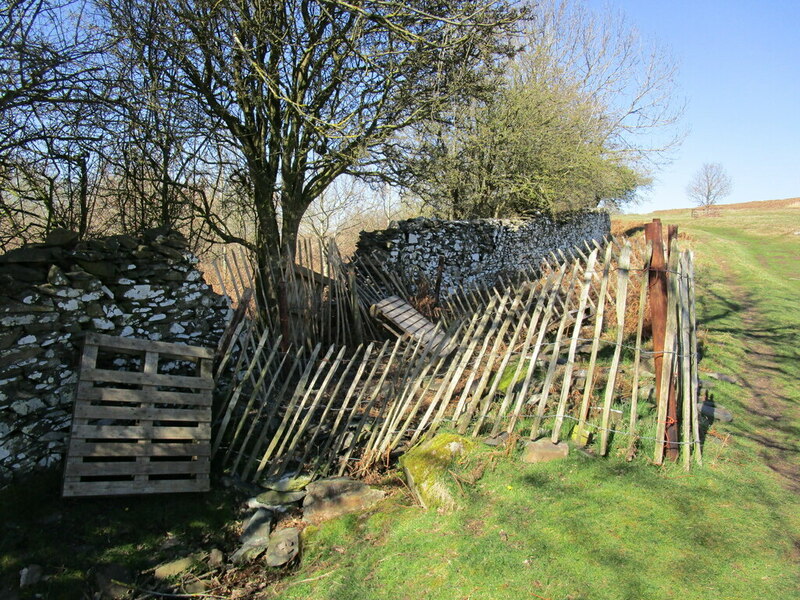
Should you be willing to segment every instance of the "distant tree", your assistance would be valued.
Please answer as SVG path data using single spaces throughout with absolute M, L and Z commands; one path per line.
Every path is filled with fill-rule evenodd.
M 732 185 L 732 180 L 720 163 L 704 163 L 694 176 L 686 189 L 687 195 L 692 202 L 699 207 L 707 210 L 716 205 L 722 199 L 731 193 Z

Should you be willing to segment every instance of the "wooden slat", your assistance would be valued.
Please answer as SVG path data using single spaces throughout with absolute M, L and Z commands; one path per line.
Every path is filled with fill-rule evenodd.
M 172 359 L 184 359 L 196 358 L 213 359 L 214 355 L 213 349 L 176 343 L 163 342 L 124 337 L 118 337 L 96 333 L 87 333 L 85 339 L 86 344 L 94 345 L 104 348 L 142 352 L 153 351 L 164 357 Z
M 137 426 L 91 425 L 79 425 L 73 429 L 73 438 L 78 439 L 102 439 L 106 438 L 117 439 L 190 439 L 205 440 L 210 439 L 210 424 L 204 423 L 195 427 L 151 426 L 147 427 Z
M 92 419 L 137 420 L 164 421 L 178 421 L 211 422 L 210 410 L 205 409 L 187 409 L 140 407 L 116 406 L 100 406 L 81 403 L 75 406 L 74 416 L 79 418 Z
M 79 459 L 70 459 L 69 467 L 71 476 L 107 477 L 129 475 L 151 476 L 156 475 L 175 475 L 179 474 L 194 475 L 208 473 L 210 467 L 208 457 L 190 461 L 150 461 L 145 458 L 146 462 L 84 462 Z
M 149 374 L 137 372 L 118 371 L 94 368 L 81 371 L 80 377 L 82 381 L 92 381 L 96 382 L 171 387 L 195 389 L 214 389 L 214 383 L 212 379 L 206 378 L 159 374 Z
M 70 457 L 114 457 L 137 456 L 165 457 L 210 456 L 210 443 L 174 443 L 160 442 L 143 444 L 126 442 L 86 442 L 77 440 L 70 445 Z
M 149 402 L 153 404 L 189 405 L 202 406 L 211 406 L 212 402 L 211 390 L 207 390 L 197 393 L 163 391 L 153 390 L 134 390 L 111 388 L 97 388 L 90 382 L 80 382 L 78 388 L 78 400 L 130 403 L 138 403 Z
M 128 495 L 151 493 L 173 493 L 196 492 L 206 492 L 210 490 L 210 483 L 207 477 L 197 477 L 193 479 L 175 480 L 158 480 L 148 481 L 145 486 L 140 482 L 130 481 L 112 482 L 100 481 L 66 482 L 64 486 L 64 497 Z

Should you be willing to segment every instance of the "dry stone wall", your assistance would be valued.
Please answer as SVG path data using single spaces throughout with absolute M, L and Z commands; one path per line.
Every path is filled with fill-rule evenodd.
M 362 233 L 357 246 L 356 256 L 363 255 L 371 256 L 380 264 L 396 270 L 408 281 L 413 282 L 423 279 L 431 283 L 435 282 L 440 261 L 443 265 L 441 292 L 444 297 L 453 292 L 457 286 L 492 285 L 500 275 L 515 272 L 559 249 L 566 250 L 592 240 L 600 240 L 610 232 L 610 218 L 606 211 L 584 211 L 558 219 L 542 216 L 536 218 L 512 220 L 489 219 L 458 221 L 418 218 L 394 223 L 386 230 Z
M 179 233 L 154 228 L 139 238 L 120 236 L 78 242 L 74 233 L 56 230 L 44 244 L 25 246 L 0 256 L 0 486 L 25 471 L 57 464 L 63 456 L 69 431 L 83 336 L 88 332 L 215 347 L 223 331 L 230 310 L 228 299 L 213 292 L 196 268 L 197 258 L 187 251 L 187 242 Z

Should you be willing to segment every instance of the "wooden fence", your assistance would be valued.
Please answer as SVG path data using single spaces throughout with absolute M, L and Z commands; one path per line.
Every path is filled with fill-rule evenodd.
M 216 411 L 214 454 L 228 472 L 251 482 L 304 469 L 319 474 L 357 473 L 384 462 L 445 426 L 470 436 L 494 436 L 502 432 L 558 441 L 570 435 L 581 444 L 592 440 L 601 456 L 615 450 L 632 458 L 637 452 L 652 451 L 656 464 L 665 458 L 666 399 L 673 387 L 679 401 L 680 438 L 671 444 L 680 448 L 684 466 L 701 459 L 697 396 L 697 339 L 694 315 L 692 254 L 672 245 L 665 275 L 668 283 L 665 347 L 654 349 L 647 333 L 651 247 L 609 244 L 549 257 L 488 289 L 461 290 L 427 313 L 442 335 L 404 336 L 359 344 L 329 343 L 335 327 L 352 326 L 354 315 L 367 324 L 369 313 L 358 305 L 409 292 L 406 286 L 367 262 L 359 265 L 373 274 L 359 290 L 352 272 L 343 269 L 335 275 L 343 286 L 329 296 L 352 307 L 349 321 L 342 316 L 317 343 L 284 344 L 274 323 L 249 333 L 248 352 L 240 354 L 242 375 Z M 665 374 L 658 383 L 646 362 L 662 356 Z

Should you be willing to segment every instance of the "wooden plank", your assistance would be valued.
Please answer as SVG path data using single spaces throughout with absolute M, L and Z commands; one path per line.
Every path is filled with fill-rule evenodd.
M 74 428 L 73 435 L 75 439 L 138 439 L 148 440 L 157 439 L 175 439 L 206 440 L 210 439 L 211 428 L 209 423 L 202 423 L 194 427 L 162 426 L 126 426 L 104 425 L 80 425 Z
M 552 345 L 552 351 L 550 363 L 544 380 L 542 390 L 538 404 L 535 418 L 531 428 L 530 439 L 538 437 L 539 431 L 546 407 L 560 352 L 562 339 L 567 323 L 569 315 L 569 306 L 574 290 L 574 285 L 578 275 L 579 263 L 575 261 L 572 268 L 570 278 L 566 290 L 562 306 L 562 313 L 556 335 Z
M 173 343 L 132 338 L 111 336 L 104 334 L 89 332 L 85 336 L 86 343 L 109 349 L 134 351 L 139 352 L 155 352 L 165 358 L 187 360 L 191 358 L 197 358 L 214 359 L 214 349 L 177 343 Z
M 84 462 L 80 459 L 70 458 L 69 469 L 72 477 L 90 476 L 94 478 L 130 475 L 137 475 L 149 477 L 156 475 L 175 475 L 179 474 L 194 475 L 208 473 L 211 467 L 207 457 L 196 460 L 184 461 L 173 461 L 121 462 L 117 461 L 111 462 Z
M 256 472 L 256 477 L 260 476 L 273 454 L 274 450 L 281 439 L 295 408 L 297 403 L 303 395 L 306 390 L 306 385 L 311 374 L 315 371 L 314 367 L 316 358 L 321 348 L 321 344 L 317 344 L 312 351 L 306 366 L 295 388 L 290 401 L 286 407 L 284 417 L 272 438 L 266 450 L 261 457 Z M 333 349 L 330 347 L 328 353 Z M 317 368 L 317 375 L 319 371 Z
M 698 390 L 699 388 L 698 369 L 698 357 L 696 319 L 694 278 L 694 264 L 692 251 L 688 251 L 688 287 L 690 338 L 691 370 L 691 383 L 692 431 L 693 435 L 695 459 L 698 464 L 702 465 L 702 451 L 699 428 Z
M 64 497 L 106 496 L 121 495 L 133 495 L 155 493 L 191 493 L 206 492 L 210 490 L 210 482 L 208 478 L 197 477 L 193 479 L 171 480 L 158 480 L 148 481 L 145 486 L 140 482 L 131 481 L 111 482 L 102 481 L 96 482 L 89 481 L 79 482 L 67 482 L 64 486 Z
M 619 366 L 624 336 L 624 325 L 630 264 L 631 245 L 626 242 L 621 251 L 618 264 L 618 276 L 616 305 L 617 327 L 617 333 L 614 352 L 605 391 L 602 418 L 600 455 L 606 455 L 608 447 L 610 412 Z
M 340 433 L 339 427 L 341 423 L 345 421 L 345 416 L 349 416 L 350 401 L 354 396 L 373 351 L 375 342 L 370 342 L 364 350 L 360 359 L 357 351 L 354 355 L 351 362 L 357 362 L 358 366 L 356 373 L 342 400 L 334 422 L 323 447 L 318 454 L 313 471 L 327 470 L 335 455 L 341 438 L 346 432 L 346 424 Z M 368 379 L 369 380 L 377 368 L 378 360 L 376 360 Z M 384 352 L 387 346 L 388 340 L 383 346 L 380 352 Z M 333 447 L 333 453 L 328 454 Z
M 649 286 L 649 272 L 650 260 L 652 253 L 652 245 L 648 242 L 646 247 L 645 256 L 645 260 L 641 274 L 639 305 L 633 372 L 631 403 L 631 410 L 629 426 L 629 432 L 630 438 L 627 456 L 632 458 L 634 452 L 637 439 L 636 431 L 638 416 L 638 403 L 641 353 L 642 349 L 642 339 L 645 309 L 647 302 L 647 297 Z
M 82 403 L 75 405 L 74 416 L 79 418 L 90 419 L 139 420 L 164 421 L 180 421 L 207 422 L 211 421 L 210 411 L 206 409 L 186 409 L 118 406 L 101 406 Z
M 676 316 L 675 303 L 677 295 L 677 277 L 667 277 L 668 290 L 666 307 L 667 313 L 663 351 L 665 358 L 661 380 L 657 383 L 658 397 L 657 424 L 654 463 L 661 465 L 663 461 L 666 440 L 665 436 L 667 424 L 669 390 L 672 384 L 672 375 L 675 366 Z M 677 270 L 678 250 L 670 255 L 668 271 L 673 272 Z
M 196 393 L 149 390 L 134 390 L 115 388 L 103 388 L 93 387 L 93 382 L 80 382 L 78 386 L 77 396 L 78 400 L 129 403 L 141 403 L 148 402 L 152 404 L 186 405 L 201 406 L 212 406 L 212 396 L 211 389 Z
M 568 351 L 567 358 L 558 406 L 551 436 L 551 442 L 558 443 L 560 436 L 560 432 L 565 415 L 566 405 L 571 388 L 572 375 L 575 363 L 575 359 L 578 341 L 586 307 L 597 256 L 597 249 L 590 253 L 585 266 L 581 291 L 578 304 L 578 311 L 575 318 L 572 337 Z M 625 272 L 627 277 L 627 269 Z
M 70 444 L 69 453 L 70 457 L 115 457 L 138 456 L 163 457 L 210 456 L 211 447 L 209 443 L 173 443 L 157 442 L 144 444 L 125 442 L 87 442 L 76 440 Z
M 283 457 L 280 464 L 270 472 L 278 477 L 282 475 L 291 459 L 317 408 L 334 375 L 336 375 L 346 349 L 345 345 L 341 347 L 333 362 L 327 366 L 334 346 L 332 346 L 321 363 L 315 378 L 310 387 L 309 392 L 316 386 L 316 379 L 325 368 L 327 372 L 312 402 L 306 411 L 304 419 L 300 422 L 299 426 L 295 427 L 296 418 L 285 440 L 289 442 L 285 449 L 281 448 L 279 452 Z M 296 412 L 296 417 L 301 415 L 305 406 L 305 400 Z M 294 430 L 294 436 L 290 439 L 291 431 Z
M 209 378 L 194 377 L 159 374 L 149 374 L 138 372 L 117 371 L 96 368 L 94 369 L 81 370 L 80 377 L 81 381 L 91 381 L 103 383 L 116 383 L 132 385 L 141 385 L 184 388 L 205 390 L 214 388 L 214 381 Z
M 689 471 L 691 458 L 692 440 L 691 430 L 692 426 L 692 393 L 690 335 L 688 285 L 687 253 L 682 253 L 678 265 L 678 271 L 675 275 L 678 279 L 678 290 L 679 354 L 680 375 L 681 419 L 681 456 L 685 470 Z
M 358 424 L 355 431 L 352 444 L 343 458 L 338 475 L 343 476 L 346 470 L 348 462 L 357 444 L 360 435 L 374 405 L 383 390 L 386 379 L 391 370 L 392 365 L 402 341 L 398 339 L 395 344 L 391 354 L 381 376 L 378 382 L 374 387 L 369 401 L 363 410 L 363 415 Z
M 606 247 L 602 272 L 602 276 L 596 311 L 594 316 L 595 320 L 591 352 L 581 404 L 577 429 L 579 440 L 585 439 L 584 434 L 594 382 L 594 374 L 602 330 L 606 303 L 605 299 L 609 278 L 613 246 L 609 244 Z
M 529 334 L 538 327 L 538 335 L 532 352 L 528 360 L 528 369 L 522 387 L 517 396 L 517 402 L 512 416 L 506 428 L 507 433 L 512 433 L 521 412 L 523 404 L 527 397 L 527 393 L 536 368 L 536 364 L 553 310 L 555 298 L 565 275 L 566 267 L 552 272 L 548 275 L 547 284 L 542 288 L 541 300 L 547 299 L 544 314 L 539 321 L 539 314 L 543 307 L 537 302 L 537 312 L 531 322 Z M 524 362 L 529 346 L 529 340 L 526 338 L 526 345 L 520 357 L 520 364 Z
M 265 363 L 262 368 L 254 387 L 250 394 L 242 415 L 233 434 L 229 443 L 228 449 L 223 460 L 223 464 L 227 463 L 234 448 L 237 440 L 250 416 L 250 412 L 255 401 L 259 394 L 278 352 L 279 347 L 281 346 L 282 336 L 278 336 Z

